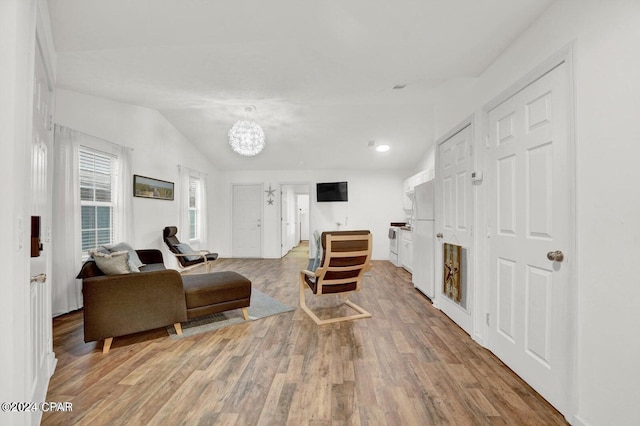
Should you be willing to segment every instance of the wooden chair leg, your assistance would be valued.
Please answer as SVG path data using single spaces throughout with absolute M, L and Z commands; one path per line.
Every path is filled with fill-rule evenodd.
M 306 283 L 304 282 L 304 278 L 300 277 L 299 299 L 299 303 L 301 308 L 317 325 L 321 325 L 322 322 L 318 316 L 310 310 L 306 304 L 305 295 Z
M 313 321 L 318 325 L 322 325 L 339 322 L 372 317 L 371 314 L 358 305 L 348 300 L 348 292 L 341 295 L 344 299 L 345 304 L 355 310 L 358 314 L 323 320 L 318 317 L 306 304 L 305 295 L 306 283 L 304 282 L 304 278 L 301 277 L 300 282 L 299 297 L 299 301 L 301 309 L 310 316 Z
M 174 327 L 177 335 L 182 335 L 182 329 L 181 324 L 182 323 L 178 322 L 174 324 Z
M 109 352 L 113 339 L 113 337 L 109 337 L 104 340 L 102 353 L 105 354 Z
M 245 321 L 249 320 L 248 310 L 245 306 L 244 308 L 241 308 L 242 314 Z

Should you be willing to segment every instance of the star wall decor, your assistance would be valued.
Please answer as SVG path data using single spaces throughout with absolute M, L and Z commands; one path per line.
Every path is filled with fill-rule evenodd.
M 264 191 L 267 193 L 267 197 L 271 197 L 275 196 L 275 189 L 272 189 L 270 183 L 269 189 Z
M 270 184 L 268 190 L 264 190 L 267 194 L 267 204 L 269 205 L 273 205 L 274 199 L 273 201 L 272 197 L 275 197 L 275 189 L 272 189 L 271 184 Z

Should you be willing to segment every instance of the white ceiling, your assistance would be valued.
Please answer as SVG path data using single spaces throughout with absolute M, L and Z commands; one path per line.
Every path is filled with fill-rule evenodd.
M 346 0 L 340 1 L 262 0 L 48 0 L 58 61 L 57 87 L 157 109 L 220 170 L 331 169 L 412 169 L 425 153 L 433 139 L 432 112 L 433 89 L 451 79 L 477 77 L 554 0 Z M 248 158 L 233 153 L 227 142 L 228 129 L 239 119 L 245 118 L 248 104 L 257 108 L 249 117 L 263 126 L 268 145 L 259 156 Z M 367 147 L 369 141 L 390 144 L 392 149 L 384 154 Z M 392 90 L 395 84 L 407 84 L 403 90 Z

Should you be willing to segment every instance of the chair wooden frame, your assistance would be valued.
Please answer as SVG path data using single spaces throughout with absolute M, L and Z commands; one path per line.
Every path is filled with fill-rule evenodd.
M 204 265 L 207 273 L 212 272 L 213 268 L 213 261 L 207 260 L 207 255 L 212 253 L 206 250 L 199 250 L 198 252 L 189 254 L 183 254 L 175 253 L 170 251 L 171 254 L 176 257 L 178 267 L 181 273 L 186 272 L 190 270 L 198 267 Z M 187 256 L 201 256 L 203 259 L 203 263 L 199 263 L 192 265 L 184 267 L 181 263 L 179 257 L 185 257 Z
M 371 267 L 372 236 L 370 232 L 356 234 L 345 231 L 344 233 L 338 232 L 325 232 L 323 240 L 326 240 L 322 264 L 316 271 L 301 270 L 300 275 L 299 301 L 301 309 L 311 317 L 317 325 L 321 325 L 370 317 L 373 316 L 363 308 L 348 299 L 349 293 L 360 290 L 363 276 Z M 305 289 L 311 286 L 305 281 L 306 277 L 316 280 L 316 295 L 341 294 L 345 304 L 355 310 L 357 314 L 321 320 L 307 305 L 305 298 Z M 344 251 L 334 251 L 334 243 L 349 242 L 364 241 L 368 248 L 364 250 Z M 356 282 L 356 288 L 342 293 L 334 292 L 323 293 L 323 287 L 346 284 Z M 364 260 L 356 264 L 347 266 L 331 266 L 331 260 L 339 258 L 364 258 Z M 357 272 L 357 276 L 348 278 L 327 278 L 327 272 Z
M 181 274 L 204 264 L 206 273 L 211 273 L 213 269 L 213 261 L 216 259 L 208 259 L 208 255 L 214 254 L 217 259 L 217 253 L 213 253 L 207 250 L 198 250 L 197 252 L 184 254 L 182 253 L 177 253 L 173 247 L 173 245 L 181 242 L 176 238 L 177 229 L 174 225 L 170 227 L 165 227 L 163 231 L 163 240 L 167 246 L 170 252 L 176 259 L 178 268 Z M 196 263 L 192 265 L 183 265 L 181 258 L 185 258 L 189 256 L 198 256 L 202 258 L 202 262 Z

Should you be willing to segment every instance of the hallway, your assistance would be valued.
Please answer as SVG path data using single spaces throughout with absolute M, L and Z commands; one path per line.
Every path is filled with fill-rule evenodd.
M 294 258 L 301 257 L 308 258 L 309 256 L 309 241 L 305 240 L 301 241 L 300 241 L 298 245 L 290 250 L 285 256 L 285 257 L 289 257 Z

